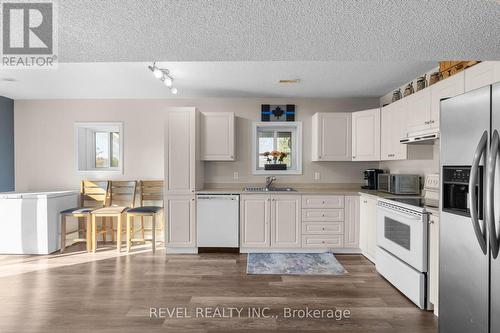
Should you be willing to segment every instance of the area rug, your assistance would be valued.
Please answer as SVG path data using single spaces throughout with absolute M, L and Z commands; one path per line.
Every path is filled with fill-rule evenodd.
M 249 253 L 247 263 L 247 274 L 257 274 L 300 275 L 342 275 L 348 273 L 338 261 L 332 253 Z

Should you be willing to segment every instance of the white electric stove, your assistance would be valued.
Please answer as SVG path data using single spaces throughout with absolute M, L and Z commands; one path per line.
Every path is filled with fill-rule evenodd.
M 426 309 L 428 305 L 427 277 L 428 265 L 428 211 L 439 204 L 439 175 L 433 174 L 426 177 L 424 189 L 425 196 L 421 198 L 394 198 L 380 199 L 378 203 L 377 232 L 377 241 L 378 249 L 376 263 L 377 271 L 422 309 Z

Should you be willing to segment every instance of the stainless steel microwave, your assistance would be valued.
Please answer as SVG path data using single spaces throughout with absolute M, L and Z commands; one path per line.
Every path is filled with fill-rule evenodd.
M 420 175 L 400 174 L 378 174 L 378 190 L 384 192 L 395 194 L 416 195 L 420 194 Z

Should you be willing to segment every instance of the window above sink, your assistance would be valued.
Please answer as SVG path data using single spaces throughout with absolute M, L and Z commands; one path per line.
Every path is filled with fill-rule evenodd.
M 269 175 L 302 174 L 302 126 L 301 122 L 254 122 L 252 126 L 252 174 Z M 282 170 L 266 170 L 266 164 L 280 164 L 278 167 L 286 165 L 286 169 Z M 282 153 L 281 160 L 278 155 L 275 159 L 270 155 L 265 157 L 265 155 L 274 151 Z M 276 168 L 276 165 L 267 168 Z

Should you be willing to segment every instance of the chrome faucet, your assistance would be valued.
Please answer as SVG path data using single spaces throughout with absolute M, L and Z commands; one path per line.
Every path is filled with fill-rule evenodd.
M 265 184 L 266 191 L 269 191 L 273 182 L 276 181 L 276 177 L 272 177 L 268 176 L 267 178 L 266 176 L 266 186 Z

